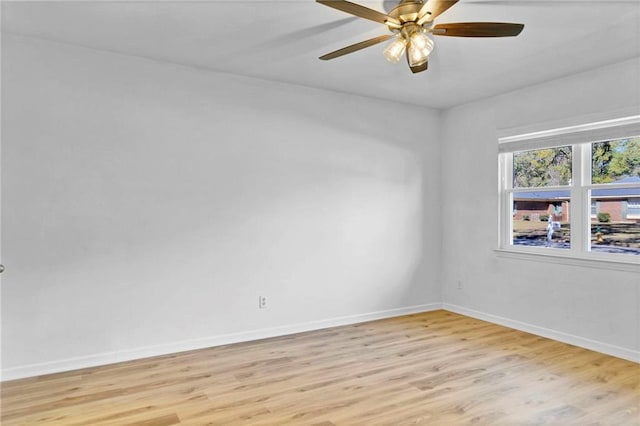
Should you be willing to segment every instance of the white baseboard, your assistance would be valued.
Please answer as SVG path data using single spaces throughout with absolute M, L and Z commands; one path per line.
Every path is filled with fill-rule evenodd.
M 635 362 L 640 363 L 640 352 L 617 346 L 554 330 L 495 315 L 482 312 L 453 304 L 443 303 L 443 309 L 456 313 L 515 329 L 548 338 L 565 343 L 602 353 Z
M 115 352 L 102 353 L 81 357 L 72 358 L 22 366 L 1 370 L 0 381 L 5 381 L 105 365 L 162 355 L 268 338 L 369 321 L 442 309 L 552 339 L 635 362 L 640 362 L 640 352 L 546 328 L 451 304 L 433 303 L 341 317 L 249 331 L 176 342 Z
M 433 303 L 387 310 L 301 323 L 271 328 L 260 329 L 190 340 L 137 348 L 114 352 L 100 353 L 87 356 L 58 360 L 50 362 L 21 366 L 2 370 L 0 380 L 4 381 L 93 367 L 151 357 L 229 344 L 262 339 L 315 330 L 405 315 L 442 309 L 442 303 Z

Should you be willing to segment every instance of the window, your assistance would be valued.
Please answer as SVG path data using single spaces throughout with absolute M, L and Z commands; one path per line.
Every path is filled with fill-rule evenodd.
M 640 116 L 512 137 L 502 138 L 499 145 L 500 173 L 500 248 L 515 251 L 598 259 L 613 259 L 640 264 Z
M 535 150 L 520 151 L 512 153 L 513 190 L 506 193 L 518 207 L 517 213 L 513 215 L 511 227 L 512 233 L 512 244 L 518 246 L 540 246 L 561 248 L 566 249 L 570 247 L 570 223 L 567 215 L 562 213 L 569 211 L 570 197 L 569 185 L 571 181 L 572 165 L 572 146 L 567 146 Z

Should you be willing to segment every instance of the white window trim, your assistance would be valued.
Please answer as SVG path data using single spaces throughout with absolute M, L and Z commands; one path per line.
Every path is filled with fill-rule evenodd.
M 540 261 L 547 261 L 620 270 L 626 264 L 632 271 L 640 271 L 640 256 L 610 253 L 596 253 L 591 251 L 591 204 L 589 198 L 589 191 L 595 189 L 637 187 L 637 184 L 591 184 L 591 143 L 622 138 L 631 135 L 640 134 L 640 115 L 529 133 L 502 137 L 498 140 L 499 146 L 499 183 L 498 248 L 494 251 L 502 257 L 523 258 Z M 538 192 L 562 190 L 570 190 L 571 247 L 567 249 L 548 247 L 531 247 L 513 246 L 512 241 L 513 222 L 512 217 L 514 192 L 531 190 L 533 188 L 513 188 L 513 153 L 521 150 L 540 149 L 573 145 L 572 164 L 572 185 L 536 188 Z
M 617 259 L 616 256 L 625 256 L 630 257 L 627 255 L 621 255 L 611 254 L 604 258 L 596 256 L 590 256 L 586 257 L 572 255 L 561 252 L 559 249 L 554 249 L 558 252 L 550 252 L 546 250 L 541 252 L 528 250 L 508 249 L 496 248 L 494 251 L 498 257 L 512 259 L 549 263 L 554 263 L 572 266 L 576 266 L 619 271 L 624 271 L 640 273 L 640 264 L 621 259 Z
M 586 142 L 597 142 L 623 138 L 633 134 L 639 134 L 640 128 L 640 115 L 622 118 L 606 120 L 590 123 L 563 127 L 552 129 L 500 137 L 498 141 L 499 148 L 499 152 L 510 152 L 534 149 L 571 145 Z

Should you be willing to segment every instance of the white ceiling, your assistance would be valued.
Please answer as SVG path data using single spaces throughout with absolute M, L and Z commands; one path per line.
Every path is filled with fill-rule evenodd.
M 499 21 L 525 23 L 522 35 L 514 38 L 483 39 L 435 37 L 436 46 L 427 71 L 413 76 L 404 62 L 390 65 L 382 56 L 385 43 L 330 61 L 319 61 L 318 56 L 359 41 L 387 33 L 385 25 L 353 17 L 310 0 L 280 0 L 228 1 L 210 0 L 206 1 L 150 1 L 2 2 L 2 32 L 31 36 L 224 72 L 440 108 L 444 108 L 567 75 L 640 56 L 640 0 L 502 0 L 463 0 L 436 19 L 436 23 L 474 21 Z M 381 11 L 389 8 L 390 1 L 354 1 Z

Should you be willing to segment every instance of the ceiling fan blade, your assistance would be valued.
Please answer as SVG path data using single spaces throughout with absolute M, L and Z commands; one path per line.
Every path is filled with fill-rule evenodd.
M 427 22 L 431 22 L 438 16 L 447 10 L 458 2 L 460 0 L 427 0 L 423 5 L 418 14 L 419 19 L 416 24 L 421 25 Z
M 508 23 L 476 22 L 468 23 L 455 23 L 439 24 L 435 25 L 431 31 L 433 35 L 445 36 L 468 37 L 507 37 L 519 35 L 524 28 L 524 24 Z
M 324 60 L 328 60 L 336 58 L 369 47 L 387 40 L 393 36 L 393 34 L 380 36 L 357 43 L 340 49 L 322 56 L 318 59 Z
M 395 27 L 401 28 L 400 21 L 383 13 L 345 0 L 316 0 L 317 2 L 344 12 L 380 23 L 385 24 L 390 23 Z

